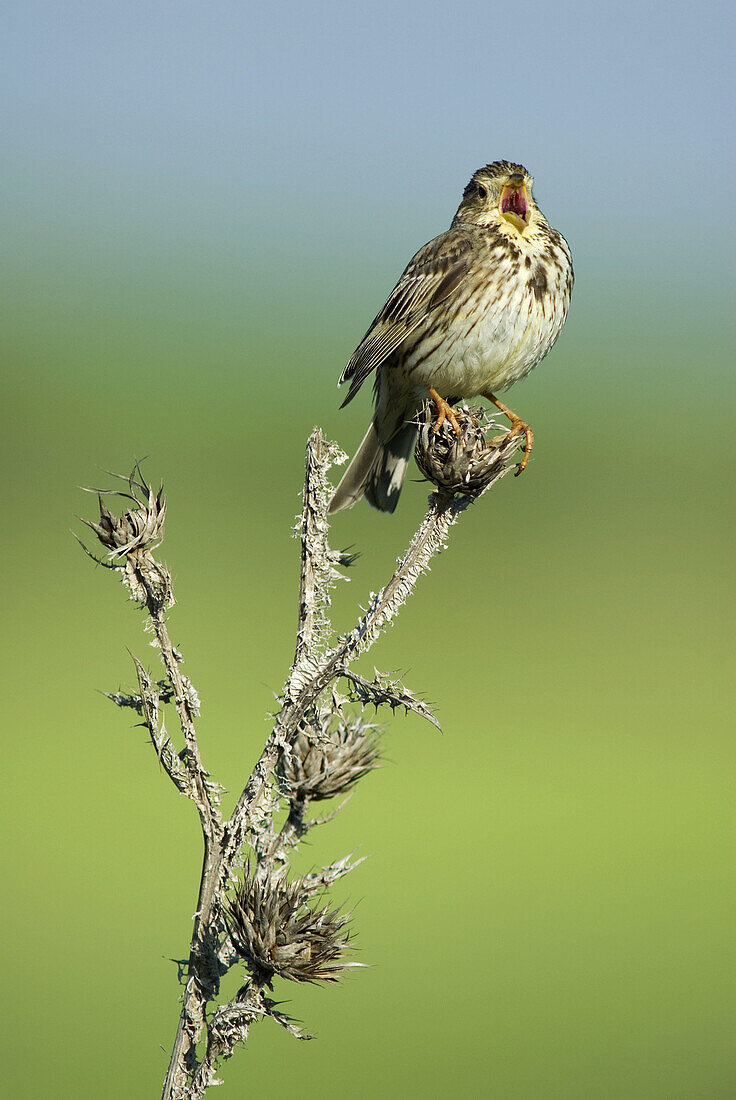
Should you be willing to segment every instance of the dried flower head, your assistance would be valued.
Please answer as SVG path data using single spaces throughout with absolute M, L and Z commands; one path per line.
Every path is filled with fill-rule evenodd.
M 107 565 L 121 572 L 123 581 L 134 599 L 154 612 L 170 607 L 174 602 L 170 572 L 155 560 L 151 551 L 163 540 L 166 509 L 162 486 L 156 494 L 146 483 L 137 463 L 130 476 L 112 475 L 127 483 L 130 492 L 118 490 L 87 490 L 98 493 L 100 512 L 99 523 L 83 520 L 108 550 L 108 558 L 113 560 L 123 558 L 123 565 Z M 131 501 L 135 506 L 119 516 L 113 515 L 104 502 L 103 496 L 117 496 Z M 98 562 L 97 558 L 85 547 L 86 552 Z
M 275 975 L 297 982 L 337 981 L 343 970 L 352 965 L 343 958 L 351 938 L 348 928 L 349 915 L 336 910 L 308 905 L 309 890 L 302 879 L 291 882 L 272 879 L 264 884 L 255 880 L 246 865 L 243 881 L 229 905 L 224 917 L 229 937 L 237 953 L 269 978 Z
M 146 484 L 137 465 L 127 480 L 130 491 L 108 490 L 97 490 L 100 510 L 100 522 L 82 521 L 93 530 L 102 544 L 110 551 L 109 557 L 122 557 L 135 551 L 150 549 L 163 540 L 166 503 L 163 498 L 163 486 L 160 487 L 157 494 Z M 105 505 L 102 495 L 114 495 L 132 501 L 135 506 L 119 516 L 113 515 Z
M 439 489 L 449 494 L 458 493 L 474 498 L 481 494 L 499 474 L 508 455 L 499 445 L 509 437 L 500 436 L 490 440 L 486 439 L 486 431 L 496 427 L 481 407 L 471 410 L 455 410 L 462 430 L 458 437 L 448 420 L 444 421 L 438 431 L 434 431 L 433 405 L 427 402 L 419 416 L 419 433 L 415 450 L 415 459 L 422 474 Z
M 326 730 L 320 731 L 310 727 L 305 731 L 300 731 L 292 744 L 288 753 L 282 754 L 277 770 L 283 789 L 292 799 L 317 801 L 328 799 L 347 792 L 364 776 L 377 767 L 380 760 L 380 738 L 376 727 L 357 718 L 351 722 L 338 721 L 334 728 L 330 728 L 331 715 Z

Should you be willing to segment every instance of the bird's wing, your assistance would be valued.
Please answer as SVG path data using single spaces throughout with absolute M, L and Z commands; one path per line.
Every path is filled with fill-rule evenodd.
M 351 380 L 350 390 L 341 408 L 351 401 L 367 377 L 391 355 L 433 309 L 456 292 L 467 270 L 470 252 L 473 246 L 472 237 L 465 230 L 451 229 L 428 243 L 412 259 L 342 373 L 339 384 Z

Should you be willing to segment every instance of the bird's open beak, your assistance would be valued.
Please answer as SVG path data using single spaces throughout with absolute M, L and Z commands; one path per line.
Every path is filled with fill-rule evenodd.
M 503 188 L 499 205 L 501 216 L 521 232 L 528 226 L 530 211 L 528 193 L 523 179 L 520 175 L 510 177 L 509 181 Z

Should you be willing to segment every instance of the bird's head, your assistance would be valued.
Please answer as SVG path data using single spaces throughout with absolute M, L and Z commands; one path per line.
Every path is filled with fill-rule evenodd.
M 523 234 L 539 212 L 532 196 L 533 179 L 522 165 L 506 161 L 497 161 L 476 171 L 464 191 L 462 200 L 455 217 L 455 224 L 471 224 L 482 226 L 496 225 Z

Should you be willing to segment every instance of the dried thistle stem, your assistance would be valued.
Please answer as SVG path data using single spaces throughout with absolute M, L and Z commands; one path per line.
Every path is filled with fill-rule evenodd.
M 139 696 L 110 695 L 118 705 L 132 707 L 143 715 L 158 757 L 175 786 L 197 805 L 203 835 L 204 855 L 181 1013 L 162 1094 L 164 1100 L 195 1100 L 216 1082 L 216 1065 L 247 1039 L 249 1025 L 260 1016 L 270 1017 L 302 1039 L 307 1037 L 276 1009 L 264 992 L 275 972 L 293 980 L 329 980 L 347 965 L 338 958 L 348 939 L 345 917 L 325 908 L 310 915 L 307 899 L 335 882 L 359 863 L 346 857 L 289 885 L 283 872 L 290 853 L 313 823 L 305 818 L 310 801 L 342 794 L 377 764 L 378 752 L 370 726 L 345 724 L 342 707 L 349 701 L 409 709 L 437 723 L 428 707 L 401 684 L 377 673 L 372 682 L 352 671 L 351 664 L 374 644 L 383 629 L 394 619 L 434 557 L 446 546 L 450 529 L 471 500 L 447 487 L 463 458 L 456 441 L 424 436 L 426 466 L 443 469 L 442 489 L 430 496 L 428 511 L 387 585 L 374 597 L 352 631 L 334 642 L 328 615 L 330 591 L 352 559 L 329 549 L 327 511 L 331 488 L 326 476 L 331 465 L 345 456 L 316 429 L 308 439 L 302 513 L 297 530 L 301 544 L 298 627 L 294 659 L 272 730 L 228 821 L 223 821 L 219 808 L 219 789 L 203 767 L 196 734 L 197 695 L 181 668 L 182 659 L 170 640 L 165 611 L 174 603 L 169 572 L 152 557 L 153 542 L 163 537 L 164 502 L 140 480 L 130 479 L 130 497 L 139 507 L 116 520 L 100 499 L 101 523 L 89 523 L 109 552 L 128 587 L 145 608 L 167 679 L 156 685 L 136 659 Z M 519 439 L 506 438 L 489 445 L 473 437 L 471 443 L 475 497 L 506 474 Z M 251 975 L 234 1000 L 207 1012 L 219 993 L 220 978 L 240 957 Z M 226 900 L 247 845 L 256 857 L 253 875 L 246 872 L 235 911 Z M 173 699 L 184 744 L 179 753 L 170 741 L 161 716 L 161 704 Z M 274 830 L 274 814 L 286 795 L 290 812 L 279 831 Z M 347 682 L 349 696 L 337 694 L 336 680 Z M 197 1045 L 206 1031 L 206 1051 L 198 1058 Z M 279 962 L 271 961 L 271 943 L 279 944 Z M 251 927 L 252 920 L 266 922 L 257 936 Z M 469 492 L 464 474 L 458 492 Z

